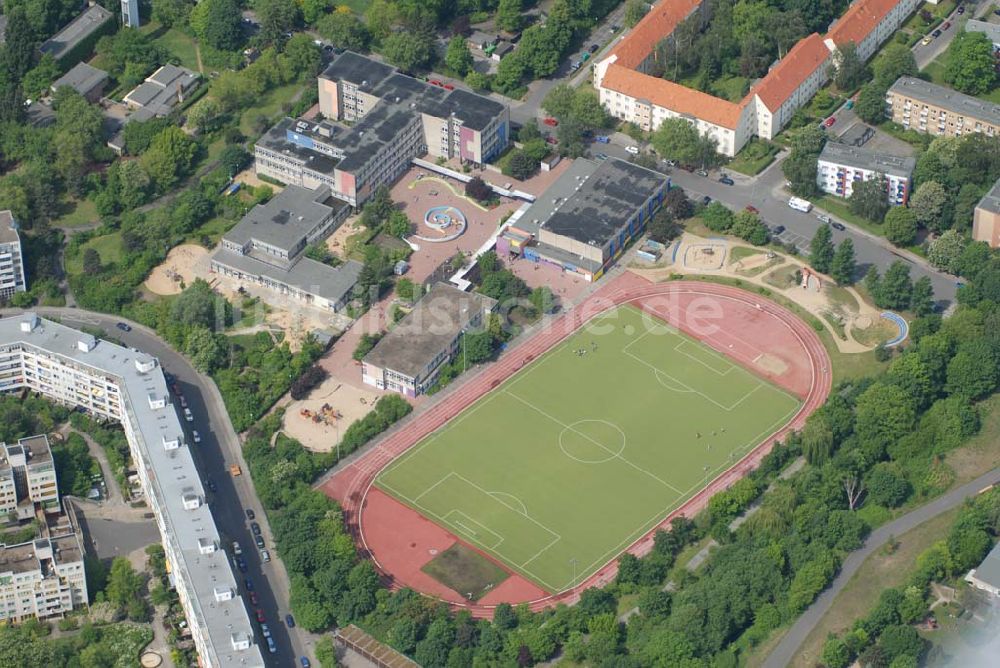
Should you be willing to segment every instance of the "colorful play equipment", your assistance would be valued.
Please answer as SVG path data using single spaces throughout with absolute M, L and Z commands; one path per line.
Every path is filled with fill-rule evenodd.
M 452 241 L 462 235 L 467 227 L 466 217 L 459 208 L 448 205 L 430 207 L 423 218 L 424 225 L 443 234 L 431 237 L 418 234 L 412 235 L 416 238 L 426 242 L 437 243 Z
M 338 410 L 334 409 L 330 404 L 325 403 L 317 412 L 304 407 L 300 411 L 300 416 L 317 424 L 322 423 L 332 426 L 339 420 L 343 418 L 342 413 Z

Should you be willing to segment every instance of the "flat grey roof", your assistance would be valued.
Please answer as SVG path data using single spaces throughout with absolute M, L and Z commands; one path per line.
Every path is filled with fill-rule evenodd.
M 440 281 L 434 285 L 429 292 L 422 297 L 413 310 L 388 332 L 364 358 L 364 362 L 414 378 L 433 363 L 434 359 L 450 344 L 469 323 L 472 317 L 495 304 L 495 300 L 484 295 L 466 292 Z
M 600 162 L 580 158 L 575 160 L 563 174 L 519 219 L 515 227 L 537 234 L 540 228 L 592 245 L 603 246 L 613 234 L 620 230 L 653 193 L 669 180 L 665 175 L 613 157 Z
M 94 89 L 108 80 L 108 73 L 83 62 L 77 64 L 61 77 L 52 84 L 51 89 L 54 91 L 63 86 L 68 86 L 82 95 L 86 95 Z
M 367 91 L 381 83 L 385 79 L 397 71 L 394 67 L 348 50 L 342 53 L 332 61 L 322 73 L 320 77 L 332 80 L 342 80 L 354 84 Z
M 256 146 L 281 154 L 287 157 L 294 157 L 303 163 L 305 167 L 315 172 L 327 175 L 332 175 L 340 161 L 336 158 L 289 141 L 287 134 L 290 130 L 294 132 L 297 121 L 289 117 L 285 117 L 269 130 L 256 142 Z
M 161 67 L 143 82 L 125 96 L 125 101 L 134 103 L 156 115 L 164 116 L 170 113 L 179 102 L 179 96 L 190 90 L 198 83 L 199 75 L 188 69 L 170 64 Z
M 287 187 L 267 202 L 256 206 L 234 227 L 224 236 L 224 240 L 243 246 L 253 240 L 288 251 L 299 245 L 309 232 L 334 213 L 335 208 L 325 203 L 330 197 L 330 189 L 325 186 L 317 190 L 292 185 Z M 338 205 L 345 206 L 337 200 Z
M 193 494 L 205 501 L 205 493 L 199 472 L 186 445 L 168 451 L 164 446 L 164 439 L 183 438 L 184 431 L 175 409 L 168 399 L 166 408 L 152 409 L 148 400 L 149 395 L 168 397 L 169 393 L 162 371 L 158 366 L 146 374 L 137 370 L 136 360 L 148 357 L 101 339 L 88 353 L 77 348 L 83 332 L 29 314 L 0 319 L 0 345 L 30 348 L 107 379 L 119 387 L 123 405 L 136 429 L 136 449 L 152 473 L 148 478 L 159 509 L 159 520 L 166 529 L 161 539 L 174 545 L 181 561 L 172 564 L 174 577 L 188 581 L 196 619 L 187 621 L 207 630 L 205 637 L 215 656 L 202 658 L 213 665 L 264 666 L 258 644 L 239 651 L 232 649 L 232 634 L 238 633 L 253 637 L 254 632 L 209 506 L 204 502 L 196 509 L 184 509 L 183 496 Z M 234 593 L 229 601 L 215 601 L 215 587 L 226 587 Z M 219 547 L 212 554 L 201 554 L 198 539 L 209 540 Z M 27 320 L 39 322 L 31 332 L 22 331 L 21 324 Z
M 970 116 L 991 124 L 1000 125 L 1000 106 L 917 78 L 904 76 L 899 78 L 887 91 L 891 94 L 896 94 L 945 109 L 966 116 Z
M 74 19 L 59 32 L 40 46 L 40 51 L 44 54 L 49 54 L 58 59 L 74 48 L 100 28 L 114 16 L 111 12 L 98 4 L 90 6 Z
M 997 180 L 992 187 L 989 192 L 984 195 L 977 205 L 977 208 L 992 212 L 996 214 L 1000 214 L 1000 180 Z
M 1000 587 L 1000 543 L 997 543 L 976 570 L 975 577 L 979 580 L 984 582 L 994 587 Z
M 418 115 L 399 105 L 379 104 L 352 128 L 341 136 L 335 145 L 345 153 L 337 168 L 344 171 L 357 171 L 366 164 L 386 145 L 395 141 L 400 134 L 410 125 L 419 122 Z
M 306 257 L 301 257 L 287 268 L 278 267 L 255 258 L 230 251 L 224 248 L 219 248 L 212 257 L 212 261 L 252 276 L 264 276 L 274 281 L 297 289 L 310 294 L 314 294 L 336 303 L 346 301 L 350 294 L 360 275 L 363 265 L 352 259 L 337 267 L 333 267 Z
M 868 170 L 898 177 L 910 178 L 916 162 L 915 158 L 895 156 L 882 152 L 877 152 L 869 149 L 827 141 L 818 159 L 823 161 L 855 168 Z
M 14 225 L 14 220 L 11 211 L 7 210 L 5 211 L 0 211 L 0 243 L 12 243 L 21 241 Z

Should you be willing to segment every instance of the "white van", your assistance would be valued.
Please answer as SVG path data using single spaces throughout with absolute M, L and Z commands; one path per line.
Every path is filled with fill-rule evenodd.
M 795 197 L 791 197 L 788 201 L 788 206 L 799 211 L 804 212 L 808 212 L 811 210 L 812 206 L 811 202 L 800 198 Z

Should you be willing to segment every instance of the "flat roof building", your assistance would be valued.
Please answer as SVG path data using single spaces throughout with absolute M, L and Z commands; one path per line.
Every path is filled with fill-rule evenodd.
M 641 234 L 648 221 L 659 207 L 670 185 L 670 179 L 661 173 L 615 158 L 598 162 L 579 158 L 533 203 L 522 208 L 508 222 L 508 227 L 498 239 L 497 252 L 501 257 L 515 256 L 552 265 L 592 281 L 603 275 L 629 242 Z
M 66 63 L 70 61 L 77 62 L 89 53 L 98 37 L 114 27 L 113 14 L 99 4 L 91 3 L 86 9 L 55 35 L 43 43 L 39 48 L 42 54 L 50 55 L 58 61 Z
M 27 290 L 23 254 L 17 225 L 11 211 L 7 211 L 0 211 L 0 299 L 8 299 L 18 292 L 23 292 Z
M 443 282 L 438 282 L 421 298 L 412 311 L 390 330 L 362 360 L 362 381 L 381 389 L 391 390 L 411 397 L 421 394 L 433 385 L 442 366 L 453 358 L 459 350 L 462 336 L 465 332 L 483 327 L 487 315 L 496 308 L 496 300 L 484 295 L 466 292 Z
M 964 579 L 978 589 L 988 592 L 994 596 L 1000 596 L 1000 543 L 997 543 L 991 550 L 980 565 L 975 569 L 971 570 Z
M 972 236 L 975 241 L 983 241 L 987 243 L 993 248 L 1000 248 L 1000 180 L 989 190 L 978 203 L 974 210 L 974 215 Z
M 866 181 L 880 175 L 885 179 L 888 202 L 892 205 L 901 205 L 907 202 L 916 161 L 914 157 L 900 157 L 859 147 L 827 141 L 817 161 L 817 184 L 824 192 L 844 198 L 851 197 L 855 182 Z
M 904 76 L 899 78 L 888 90 L 886 95 L 887 113 L 891 120 L 906 128 L 933 135 L 950 137 L 959 136 L 973 132 L 981 132 L 993 137 L 1000 133 L 1000 105 L 977 98 L 913 77 Z
M 289 186 L 268 202 L 254 207 L 234 228 L 224 235 L 211 261 L 212 271 L 242 281 L 260 285 L 303 301 L 308 304 L 325 310 L 340 311 L 349 300 L 362 268 L 360 263 L 350 260 L 339 266 L 333 267 L 303 256 L 308 244 L 321 242 L 343 222 L 350 210 L 347 204 L 331 196 L 330 189 L 325 186 L 312 190 L 296 186 Z
M 498 156 L 509 143 L 509 113 L 507 107 L 484 96 L 459 89 L 450 90 L 404 75 L 393 67 L 347 50 L 335 58 L 318 79 L 319 107 L 327 122 L 284 118 L 255 144 L 256 172 L 286 183 L 312 188 L 327 185 L 334 196 L 360 208 L 380 185 L 391 183 L 409 168 L 412 159 L 429 153 L 433 157 L 456 158 L 465 163 L 481 164 Z
M 186 68 L 167 63 L 158 69 L 124 97 L 124 102 L 133 112 L 130 118 L 134 120 L 147 120 L 153 117 L 163 117 L 168 115 L 192 93 L 199 83 L 200 75 Z
M 221 540 L 179 418 L 170 401 L 165 379 L 156 359 L 29 313 L 0 319 L 0 392 L 36 391 L 57 402 L 122 424 L 145 498 L 159 528 L 168 566 L 202 666 L 214 668 L 225 666 L 261 667 L 265 664 L 253 637 L 253 628 L 226 553 L 221 548 Z
M 51 85 L 50 89 L 54 94 L 60 87 L 68 86 L 92 103 L 97 102 L 102 95 L 109 77 L 109 73 L 82 62 L 77 64 Z
M 20 520 L 28 519 L 34 515 L 34 510 L 36 506 L 46 512 L 59 512 L 59 492 L 54 464 L 47 437 L 42 435 L 20 439 L 17 443 L 6 444 L 0 441 L 0 515 L 7 517 L 13 514 Z

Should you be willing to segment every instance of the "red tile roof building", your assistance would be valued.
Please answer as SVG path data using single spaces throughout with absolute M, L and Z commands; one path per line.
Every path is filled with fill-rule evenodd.
M 614 48 L 608 56 L 595 65 L 595 81 L 602 103 L 611 115 L 634 123 L 647 130 L 655 130 L 665 118 L 682 117 L 693 123 L 702 134 L 715 137 L 720 153 L 733 157 L 754 134 L 769 140 L 784 127 L 797 109 L 806 104 L 826 81 L 838 47 L 850 42 L 857 43 L 860 57 L 867 60 L 916 8 L 918 0 L 857 0 L 833 26 L 825 38 L 815 33 L 802 40 L 736 103 L 648 74 L 656 58 L 656 47 L 670 38 L 678 24 L 703 8 L 703 0 L 661 0 Z

